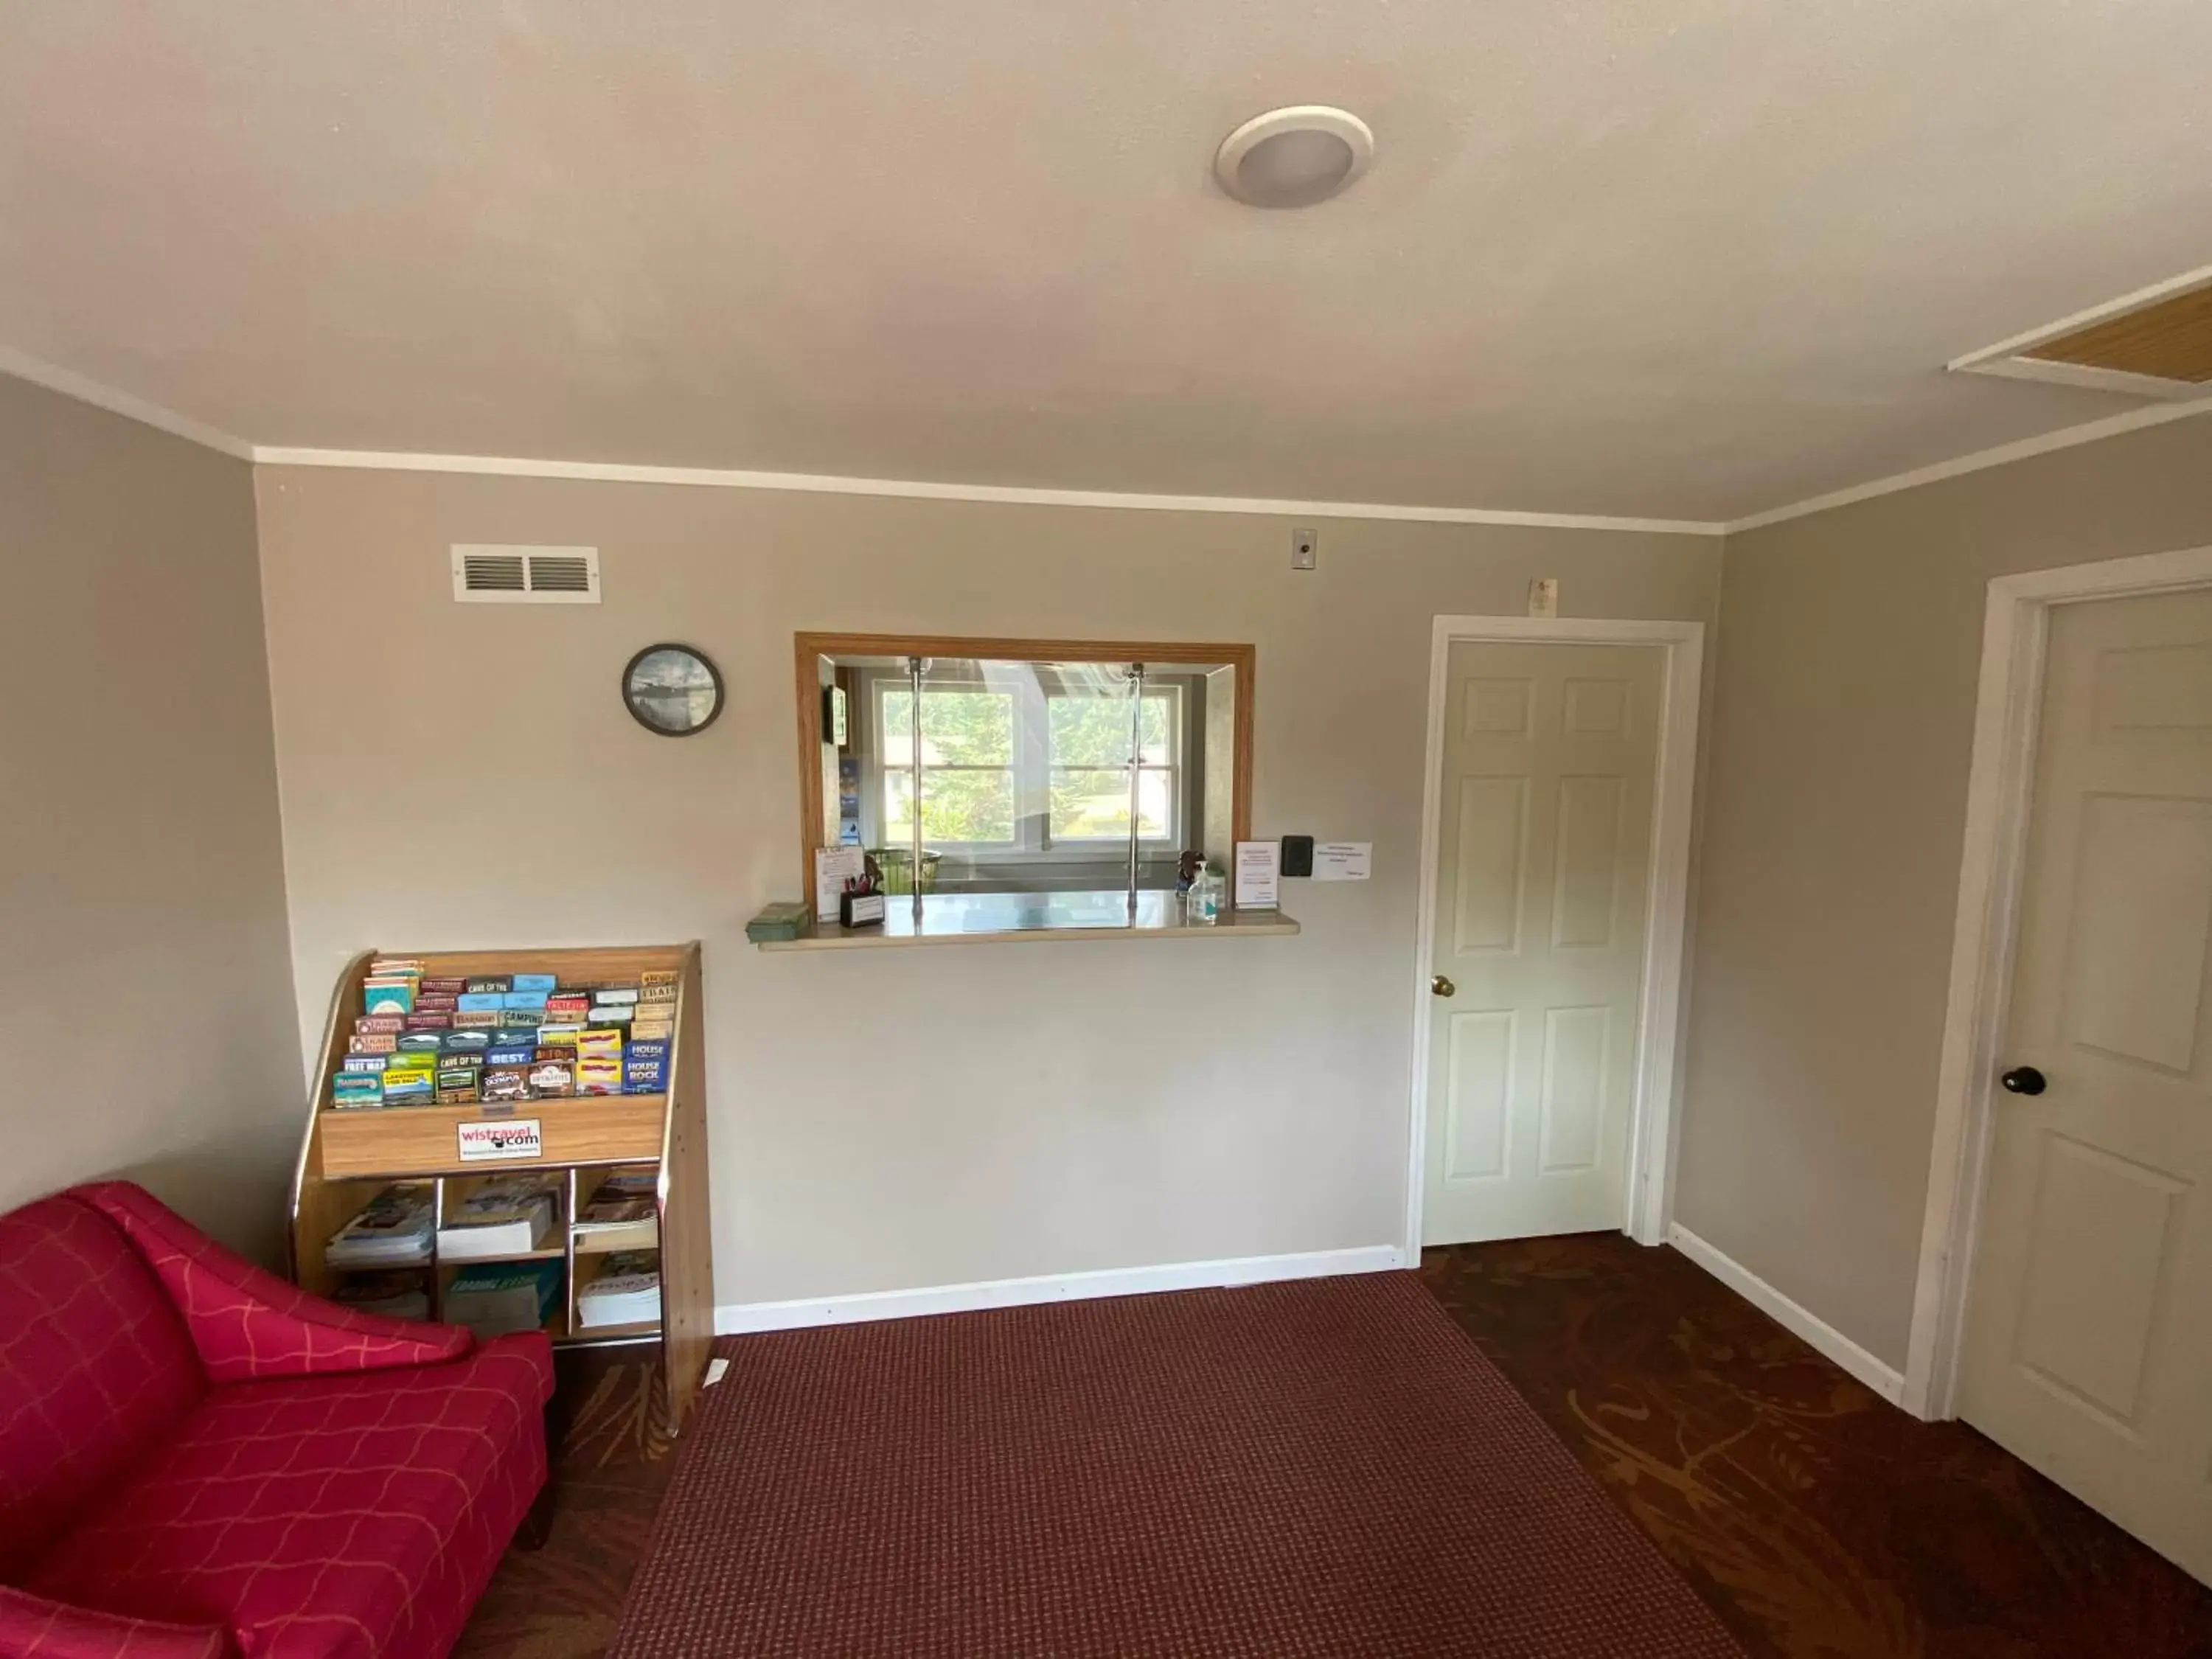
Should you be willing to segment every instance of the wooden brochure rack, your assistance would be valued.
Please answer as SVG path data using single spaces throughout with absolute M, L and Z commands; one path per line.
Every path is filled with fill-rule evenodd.
M 291 1195 L 290 1261 L 296 1283 L 327 1295 L 345 1275 L 324 1261 L 325 1243 L 387 1184 L 416 1182 L 434 1188 L 439 1218 L 484 1179 L 531 1170 L 556 1177 L 559 1229 L 545 1248 L 496 1260 L 562 1261 L 563 1291 L 545 1328 L 556 1346 L 655 1341 L 661 1345 L 670 1425 L 680 1427 L 699 1389 L 713 1337 L 713 1285 L 699 945 L 447 952 L 364 951 L 349 963 L 335 988 Z M 533 1100 L 507 1108 L 430 1105 L 333 1110 L 331 1079 L 343 1066 L 368 964 L 378 956 L 417 957 L 430 977 L 520 973 L 555 974 L 565 988 L 635 982 L 647 969 L 678 972 L 678 1000 L 664 1093 Z M 659 1249 L 662 1314 L 658 1322 L 585 1329 L 577 1323 L 577 1297 L 611 1251 Z M 641 1167 L 657 1171 L 657 1215 L 613 1226 L 580 1221 L 580 1212 L 609 1170 Z M 534 1120 L 539 1127 L 536 1155 L 464 1159 L 460 1149 L 468 1124 L 510 1124 Z M 434 1318 L 455 1267 L 434 1256 L 426 1267 Z

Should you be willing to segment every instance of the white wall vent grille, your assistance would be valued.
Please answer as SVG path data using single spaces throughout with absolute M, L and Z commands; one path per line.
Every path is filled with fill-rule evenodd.
M 553 547 L 455 544 L 451 546 L 453 596 L 459 601 L 486 603 L 587 604 L 600 603 L 600 576 L 598 549 L 588 547 Z

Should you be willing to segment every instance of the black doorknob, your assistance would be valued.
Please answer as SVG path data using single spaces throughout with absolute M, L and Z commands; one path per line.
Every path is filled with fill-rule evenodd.
M 2002 1087 L 2012 1093 L 2027 1096 L 2036 1096 L 2044 1093 L 2048 1085 L 2045 1075 L 2034 1066 L 2020 1066 L 2003 1072 L 1999 1079 Z

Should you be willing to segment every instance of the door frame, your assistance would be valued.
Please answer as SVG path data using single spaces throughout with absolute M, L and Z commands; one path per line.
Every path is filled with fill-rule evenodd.
M 1679 1120 L 1676 1109 L 1685 985 L 1687 904 L 1705 626 L 1698 622 L 1441 615 L 1433 621 L 1428 684 L 1419 910 L 1413 979 L 1414 1011 L 1404 1257 L 1409 1266 L 1419 1262 L 1425 1189 L 1432 995 L 1429 988 L 1434 942 L 1448 658 L 1454 643 L 1608 644 L 1654 648 L 1662 653 L 1662 690 L 1645 915 L 1645 940 L 1622 1231 L 1647 1246 L 1664 1243 L 1671 1214 Z
M 1933 1420 L 1954 1418 L 1967 1323 L 1966 1315 L 1988 1176 L 1996 1073 L 2005 1036 L 2044 682 L 2045 643 L 2051 609 L 2066 604 L 2212 587 L 2212 546 L 2001 575 L 1988 585 L 1947 1006 L 1941 1054 L 1928 1189 L 1901 1404 L 1917 1417 Z

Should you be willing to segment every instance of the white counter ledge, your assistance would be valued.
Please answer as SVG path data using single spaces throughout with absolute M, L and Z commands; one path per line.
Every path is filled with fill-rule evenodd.
M 935 894 L 924 896 L 918 921 L 909 896 L 889 895 L 884 924 L 853 929 L 826 926 L 793 939 L 760 941 L 762 951 L 821 951 L 1009 942 L 1045 942 L 1096 939 L 1224 938 L 1297 935 L 1299 923 L 1274 910 L 1224 910 L 1213 923 L 1188 921 L 1181 894 L 1161 890 L 1139 891 L 1134 916 L 1131 915 L 1125 890 L 1032 894 Z

